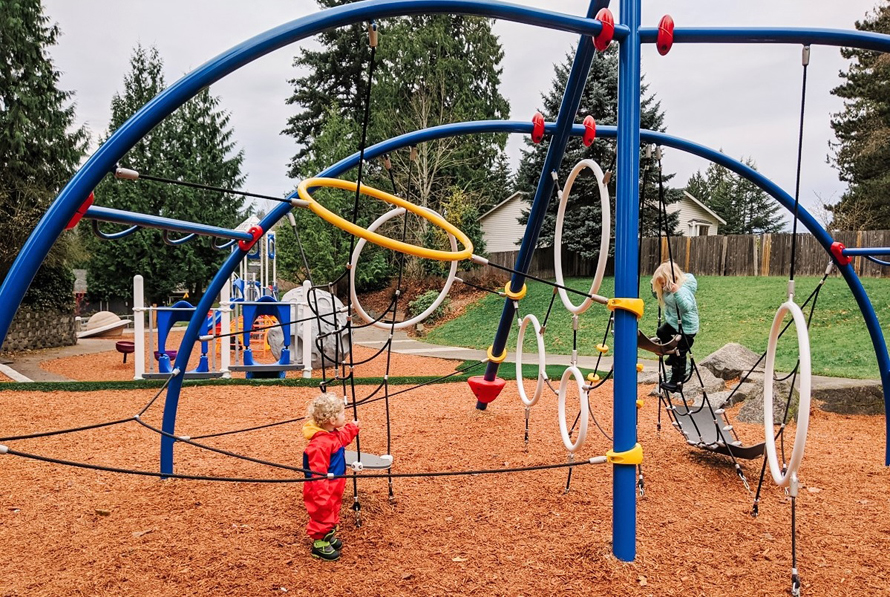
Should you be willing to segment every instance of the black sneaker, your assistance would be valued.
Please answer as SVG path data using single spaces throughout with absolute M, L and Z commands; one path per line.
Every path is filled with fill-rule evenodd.
M 333 549 L 340 551 L 342 547 L 342 541 L 335 536 L 336 529 L 329 531 L 322 540 L 327 541 Z
M 669 392 L 679 392 L 683 384 L 677 382 L 667 381 L 662 381 L 660 384 L 661 388 Z
M 340 556 L 340 552 L 332 547 L 330 542 L 323 540 L 314 540 L 311 551 L 311 555 L 316 558 L 322 559 L 328 561 L 334 561 L 338 560 Z

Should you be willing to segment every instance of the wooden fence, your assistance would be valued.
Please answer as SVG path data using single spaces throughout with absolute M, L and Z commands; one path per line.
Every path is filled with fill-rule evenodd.
M 666 238 L 643 238 L 641 245 L 642 275 L 650 275 L 659 264 L 671 257 L 683 270 L 706 276 L 785 276 L 789 275 L 792 240 L 791 232 L 756 235 L 724 235 L 671 238 L 669 254 Z M 830 257 L 810 233 L 798 233 L 797 238 L 795 275 L 822 276 Z M 834 233 L 833 238 L 848 247 L 890 247 L 890 230 L 878 231 L 848 232 Z M 582 258 L 572 252 L 562 251 L 563 273 L 565 277 L 592 276 L 595 270 L 596 261 Z M 553 247 L 536 250 L 528 273 L 539 278 L 554 278 Z M 855 257 L 852 263 L 859 277 L 890 277 L 890 267 L 884 267 L 863 257 Z M 488 261 L 509 268 L 514 267 L 518 251 L 491 253 Z M 507 279 L 509 274 L 487 265 L 468 276 L 472 279 L 479 279 L 493 276 L 500 279 Z M 613 258 L 610 257 L 606 273 L 611 276 L 614 271 Z

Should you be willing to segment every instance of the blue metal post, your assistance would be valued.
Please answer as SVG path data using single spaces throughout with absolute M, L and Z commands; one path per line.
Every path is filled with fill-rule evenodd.
M 558 114 L 557 119 L 529 215 L 527 224 L 514 267 L 517 272 L 512 275 L 510 289 L 517 294 L 525 283 L 525 274 L 530 266 L 533 254 L 545 216 L 554 185 L 551 173 L 557 171 L 562 161 L 587 80 L 595 50 L 590 36 L 581 36 Z M 491 355 L 500 355 L 504 353 L 515 313 L 514 301 L 507 297 L 492 345 Z M 593 18 L 600 9 L 608 6 L 609 0 L 592 0 L 588 10 L 587 18 Z M 492 381 L 496 379 L 499 363 L 489 361 L 484 376 L 485 380 Z M 477 401 L 476 409 L 485 410 L 488 404 Z
M 621 0 L 619 20 L 631 30 L 628 36 L 621 44 L 619 58 L 618 120 L 616 165 L 617 173 L 616 193 L 615 298 L 638 298 L 637 274 L 639 257 L 637 240 L 639 213 L 640 81 L 641 76 L 639 28 L 640 22 L 639 0 Z M 619 453 L 631 450 L 637 442 L 636 415 L 637 379 L 637 318 L 631 311 L 616 309 L 615 316 L 614 389 L 613 393 L 614 451 Z M 636 483 L 635 464 L 615 464 L 613 475 L 613 554 L 623 561 L 632 561 L 635 557 L 636 527 Z

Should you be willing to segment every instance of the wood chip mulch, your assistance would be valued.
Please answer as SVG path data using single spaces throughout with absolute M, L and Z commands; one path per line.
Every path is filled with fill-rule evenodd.
M 300 483 L 217 482 L 158 478 L 76 468 L 8 454 L 0 457 L 0 595 L 262 595 L 266 594 L 409 595 L 587 595 L 768 596 L 789 594 L 791 567 L 790 499 L 767 478 L 757 519 L 750 516 L 752 501 L 728 458 L 690 448 L 662 415 L 662 432 L 657 431 L 658 405 L 640 385 L 639 440 L 644 448 L 645 496 L 636 498 L 637 550 L 634 562 L 619 562 L 612 554 L 612 465 L 575 466 L 569 493 L 565 493 L 567 469 L 501 474 L 396 478 L 390 500 L 386 481 L 367 471 L 357 480 L 362 526 L 354 525 L 352 482 L 348 482 L 342 514 L 343 555 L 338 563 L 321 562 L 310 557 Z M 885 434 L 883 417 L 843 416 L 813 410 L 798 502 L 798 562 L 805 595 L 887 595 L 890 566 L 890 469 L 883 466 Z M 482 414 L 465 383 L 427 386 L 390 399 L 391 447 L 388 451 L 385 401 L 359 406 L 361 451 L 394 454 L 394 473 L 503 469 L 567 462 L 559 432 L 555 397 L 548 392 L 530 412 L 528 445 L 523 440 L 525 417 L 514 382 L 509 382 L 499 398 Z M 200 387 L 182 391 L 175 433 L 192 437 L 254 427 L 301 417 L 312 388 Z M 130 418 L 152 400 L 154 389 L 81 393 L 0 391 L 0 438 Z M 132 420 L 112 426 L 34 439 L 0 441 L 13 450 L 67 461 L 157 472 L 160 440 L 156 432 Z M 194 441 L 262 460 L 300 467 L 304 443 L 299 422 Z M 263 479 L 299 478 L 299 472 L 257 464 L 179 442 L 175 451 L 175 471 L 181 474 Z M 595 419 L 611 433 L 611 382 L 590 395 Z M 604 454 L 611 444 L 593 425 L 576 461 Z M 101 353 L 76 362 L 76 368 L 103 371 L 112 367 Z M 161 426 L 164 394 L 141 417 L 148 426 Z M 402 355 L 402 366 L 426 374 L 432 360 Z M 741 468 L 755 491 L 761 461 L 742 462 Z M 762 427 L 736 424 L 746 444 L 762 438 Z M 361 387 L 360 398 L 374 389 Z

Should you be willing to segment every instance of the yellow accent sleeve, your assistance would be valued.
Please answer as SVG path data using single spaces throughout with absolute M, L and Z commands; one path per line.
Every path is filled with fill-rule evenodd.
M 637 442 L 632 449 L 627 451 L 618 453 L 610 450 L 606 453 L 607 462 L 614 464 L 637 465 L 642 463 L 643 459 L 643 451 L 642 446 Z
M 635 314 L 638 320 L 642 318 L 644 310 L 644 303 L 642 299 L 636 298 L 613 298 L 608 300 L 607 304 L 607 308 L 612 311 L 619 309 L 627 310 Z

